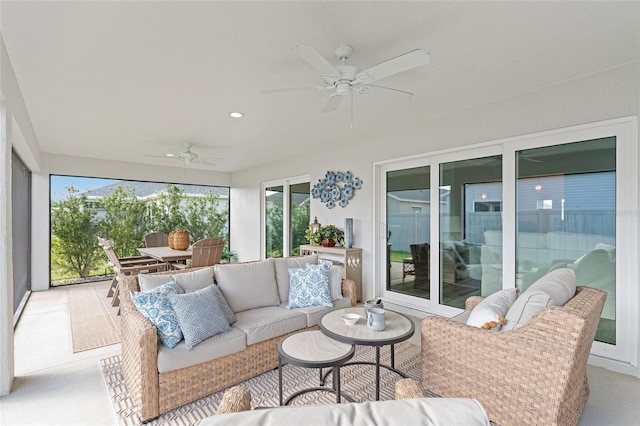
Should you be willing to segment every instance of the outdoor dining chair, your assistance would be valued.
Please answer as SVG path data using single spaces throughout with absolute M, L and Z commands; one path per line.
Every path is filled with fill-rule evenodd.
M 206 238 L 195 242 L 192 246 L 192 257 L 191 262 L 187 261 L 187 264 L 177 263 L 171 263 L 171 269 L 184 269 L 194 267 L 211 266 L 220 263 L 223 249 L 225 244 L 223 239 L 219 238 Z
M 161 247 L 169 245 L 168 234 L 163 232 L 153 232 L 148 234 L 144 238 L 146 247 Z
M 114 249 L 109 241 L 103 238 L 98 237 L 99 244 L 103 249 L 108 258 L 108 264 L 114 268 L 115 274 L 108 292 L 107 297 L 113 297 L 112 306 L 119 306 L 119 292 L 118 283 L 123 276 L 132 275 L 138 275 L 139 273 L 167 271 L 168 264 L 159 262 L 158 260 L 144 256 L 136 256 L 119 258 L 116 254 Z

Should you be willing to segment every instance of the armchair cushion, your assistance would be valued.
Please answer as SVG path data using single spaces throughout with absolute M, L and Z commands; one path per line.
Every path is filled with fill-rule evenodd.
M 549 306 L 562 306 L 568 302 L 575 294 L 576 288 L 576 278 L 573 270 L 566 268 L 560 268 L 552 271 L 541 278 L 533 284 L 522 294 L 517 299 L 505 315 L 506 323 L 501 330 L 513 330 L 521 327 L 541 310 Z
M 501 325 L 499 320 L 504 317 L 509 309 L 516 300 L 517 293 L 515 288 L 501 290 L 483 299 L 471 312 L 465 324 L 477 327 L 482 327 L 486 324 L 492 322 L 496 322 L 495 330 L 500 330 Z
M 228 331 L 230 328 L 229 324 L 219 305 L 219 300 L 216 294 L 217 289 L 213 286 L 209 286 L 200 290 L 183 294 L 172 294 L 168 296 L 171 303 L 185 339 L 185 343 L 188 350 L 193 349 L 197 344 L 210 337 Z
M 182 294 L 183 292 L 179 285 L 172 281 L 147 292 L 143 292 L 131 291 L 131 300 L 144 317 L 156 326 L 158 335 L 163 344 L 169 348 L 173 348 L 182 340 L 183 336 L 178 320 L 168 296 L 172 294 Z

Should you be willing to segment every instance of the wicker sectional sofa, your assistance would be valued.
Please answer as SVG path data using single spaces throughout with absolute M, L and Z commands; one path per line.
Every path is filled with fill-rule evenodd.
M 131 300 L 130 291 L 140 291 L 139 277 L 128 277 L 121 283 L 122 347 L 122 373 L 129 393 L 142 422 L 151 420 L 166 412 L 210 394 L 224 389 L 277 367 L 278 363 L 277 346 L 282 337 L 304 329 L 315 328 L 323 314 L 332 309 L 356 305 L 356 286 L 352 280 L 341 279 L 342 299 L 333 300 L 333 308 L 315 306 L 295 309 L 286 309 L 289 289 L 288 269 L 318 263 L 317 255 L 302 257 L 275 259 L 239 264 L 217 265 L 213 268 L 217 285 L 237 318 L 230 331 L 209 338 L 188 352 L 183 341 L 173 349 L 166 348 L 159 340 L 156 327 L 141 314 Z M 150 274 L 156 277 L 197 273 L 191 269 Z

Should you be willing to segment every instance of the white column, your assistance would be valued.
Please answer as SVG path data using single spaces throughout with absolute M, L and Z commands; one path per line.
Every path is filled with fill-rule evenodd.
M 13 277 L 12 262 L 11 175 L 11 145 L 6 137 L 10 132 L 10 123 L 4 102 L 0 96 L 0 219 L 0 235 L 0 396 L 10 393 L 14 375 L 14 345 L 13 322 Z

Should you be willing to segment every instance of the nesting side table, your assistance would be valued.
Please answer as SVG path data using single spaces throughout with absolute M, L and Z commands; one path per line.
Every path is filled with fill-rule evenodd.
M 278 369 L 279 379 L 279 406 L 288 405 L 293 399 L 302 394 L 314 391 L 326 391 L 336 394 L 336 402 L 340 404 L 342 396 L 349 401 L 355 402 L 349 395 L 341 394 L 340 383 L 340 366 L 353 357 L 355 352 L 355 347 L 350 344 L 343 343 L 330 338 L 319 331 L 305 331 L 293 334 L 282 339 L 278 345 L 279 361 Z M 282 369 L 285 362 L 289 364 L 306 368 L 316 368 L 320 370 L 319 386 L 305 389 L 296 392 L 290 396 L 283 403 L 283 378 Z M 322 368 L 333 368 L 333 387 L 324 387 Z

